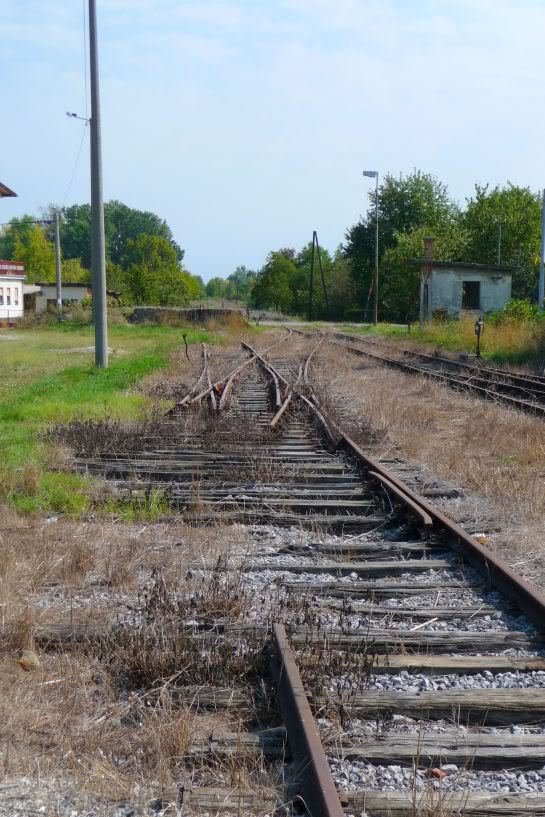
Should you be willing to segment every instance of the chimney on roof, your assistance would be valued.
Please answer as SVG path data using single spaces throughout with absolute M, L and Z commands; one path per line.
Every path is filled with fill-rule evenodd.
M 420 328 L 423 328 L 424 321 L 429 320 L 431 316 L 431 288 L 432 262 L 434 257 L 435 245 L 435 239 L 432 237 L 424 237 L 424 257 L 426 262 L 421 266 L 420 287 L 420 299 L 419 320 Z
M 430 261 L 434 258 L 435 250 L 435 237 L 424 237 L 424 255 L 425 259 Z

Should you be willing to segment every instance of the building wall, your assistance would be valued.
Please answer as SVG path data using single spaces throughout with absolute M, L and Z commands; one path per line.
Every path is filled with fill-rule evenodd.
M 41 286 L 41 292 L 36 295 L 36 313 L 44 313 L 48 307 L 48 302 L 52 302 L 56 305 L 56 284 L 46 284 Z M 72 301 L 80 302 L 89 296 L 89 290 L 85 284 L 80 286 L 62 286 L 62 294 L 63 304 Z
M 6 275 L 0 275 L 0 322 L 16 320 L 22 317 L 24 313 L 23 290 L 23 279 L 20 277 L 13 277 Z
M 462 294 L 464 281 L 477 281 L 481 283 L 480 294 L 480 312 L 487 312 L 501 309 L 511 298 L 512 276 L 503 272 L 500 277 L 493 277 L 494 273 L 470 270 L 441 268 L 433 270 L 431 282 L 431 310 L 445 310 L 453 314 L 459 314 L 462 310 Z

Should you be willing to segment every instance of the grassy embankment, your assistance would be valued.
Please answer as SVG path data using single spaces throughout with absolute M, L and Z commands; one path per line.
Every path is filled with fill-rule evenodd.
M 45 328 L 0 330 L 0 363 L 2 374 L 0 385 L 0 502 L 21 513 L 60 512 L 76 515 L 90 507 L 89 482 L 84 477 L 59 468 L 59 453 L 45 438 L 46 431 L 57 423 L 65 423 L 74 418 L 98 418 L 133 419 L 143 416 L 151 409 L 151 399 L 130 389 L 152 372 L 167 366 L 172 352 L 180 348 L 182 331 L 187 332 L 188 344 L 204 341 L 221 342 L 221 338 L 206 331 L 167 326 L 146 326 L 114 325 L 110 327 L 109 338 L 111 352 L 109 369 L 94 369 L 93 328 L 65 324 Z
M 540 321 L 528 321 L 507 320 L 497 324 L 485 319 L 485 327 L 481 342 L 481 355 L 485 358 L 498 363 L 507 363 L 515 365 L 526 365 L 543 369 L 545 358 L 545 325 Z M 474 330 L 474 320 L 464 320 L 427 324 L 421 331 L 418 324 L 412 324 L 410 334 L 405 326 L 380 323 L 377 327 L 364 325 L 360 327 L 339 324 L 339 330 L 358 335 L 373 335 L 390 336 L 392 340 L 404 343 L 415 343 L 452 352 L 467 352 L 474 353 L 476 349 L 476 338 Z

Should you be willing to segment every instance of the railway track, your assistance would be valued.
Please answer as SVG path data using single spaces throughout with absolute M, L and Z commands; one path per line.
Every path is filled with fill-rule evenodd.
M 407 349 L 398 350 L 388 346 L 381 345 L 379 353 L 376 344 L 366 339 L 335 332 L 326 333 L 327 342 L 344 349 L 355 355 L 371 359 L 381 365 L 396 369 L 408 374 L 428 377 L 457 390 L 469 393 L 491 401 L 504 404 L 521 411 L 545 418 L 545 378 L 536 375 L 528 376 L 497 368 L 477 365 Z M 299 334 L 312 336 L 319 333 L 310 333 L 293 330 Z
M 198 643 L 203 659 L 220 649 L 249 659 L 263 648 L 266 661 L 251 682 L 226 688 L 203 686 L 178 691 L 181 698 L 202 707 L 250 709 L 239 732 L 219 734 L 192 750 L 199 763 L 235 756 L 250 769 L 244 789 L 193 784 L 178 804 L 194 813 L 284 813 L 292 808 L 317 817 L 345 814 L 401 815 L 545 815 L 545 598 L 425 499 L 413 493 L 384 463 L 371 459 L 327 417 L 312 387 L 312 356 L 321 354 L 319 343 L 305 354 L 290 352 L 290 337 L 260 354 L 246 345 L 247 365 L 240 364 L 214 388 L 215 400 L 206 405 L 210 388 L 192 405 L 202 424 L 181 427 L 191 401 L 182 402 L 136 452 L 117 451 L 79 461 L 79 467 L 106 479 L 119 496 L 135 497 L 157 489 L 194 525 L 242 523 L 251 534 L 252 545 L 236 549 L 218 565 L 200 561 L 189 566 L 192 583 L 212 581 L 245 599 L 243 616 L 210 614 L 178 623 Z M 256 784 L 255 758 L 277 770 L 277 787 L 265 797 Z M 210 356 L 203 354 L 203 369 L 210 366 Z

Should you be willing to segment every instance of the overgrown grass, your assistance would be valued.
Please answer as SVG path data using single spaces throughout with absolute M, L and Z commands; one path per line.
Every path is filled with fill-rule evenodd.
M 485 319 L 485 326 L 481 341 L 481 353 L 482 357 L 498 363 L 509 363 L 517 365 L 526 365 L 543 369 L 545 358 L 545 326 L 539 321 L 506 320 L 498 324 Z M 413 342 L 424 344 L 432 349 L 441 349 L 452 352 L 476 353 L 476 338 L 473 319 L 469 320 L 464 319 L 426 324 L 421 331 L 418 324 L 412 324 L 409 332 L 407 327 L 393 324 L 383 324 L 357 327 L 339 324 L 337 329 L 348 334 L 389 336 L 395 341 L 407 344 Z
M 77 514 L 89 507 L 89 481 L 81 476 L 62 469 L 62 451 L 45 440 L 45 431 L 54 424 L 67 422 L 76 417 L 87 419 L 93 418 L 134 419 L 141 417 L 151 410 L 151 400 L 146 395 L 130 391 L 132 387 L 152 372 L 168 366 L 170 354 L 181 346 L 181 329 L 161 326 L 112 326 L 110 332 L 111 355 L 109 369 L 96 369 L 93 364 L 92 328 L 62 324 L 57 327 L 0 332 L 0 364 L 5 375 L 0 386 L 0 500 L 23 513 L 48 511 Z M 185 329 L 188 343 L 221 340 L 204 330 Z

